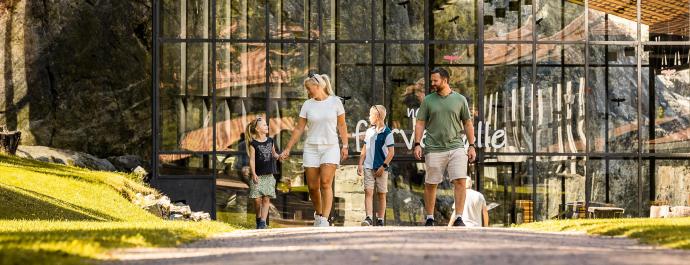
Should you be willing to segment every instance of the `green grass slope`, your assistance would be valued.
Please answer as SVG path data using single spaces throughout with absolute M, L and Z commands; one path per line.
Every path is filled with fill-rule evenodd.
M 624 236 L 637 239 L 643 243 L 678 249 L 690 249 L 690 217 L 684 217 L 682 218 L 674 218 L 654 219 L 646 218 L 624 219 L 587 219 L 546 221 L 521 225 L 517 227 L 534 230 L 554 232 L 567 231 L 578 231 L 590 234 L 610 236 Z
M 147 186 L 135 177 L 124 173 L 102 172 L 0 155 L 0 219 L 0 264 L 75 264 L 88 263 L 100 259 L 108 258 L 105 253 L 113 248 L 172 246 L 185 242 L 206 237 L 215 233 L 234 230 L 234 228 L 218 222 L 204 222 L 198 223 L 165 221 L 148 213 L 129 201 L 137 193 L 149 194 L 157 192 Z

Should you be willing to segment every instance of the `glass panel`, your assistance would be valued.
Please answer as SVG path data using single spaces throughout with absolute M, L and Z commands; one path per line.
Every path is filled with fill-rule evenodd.
M 240 43 L 236 44 L 218 43 L 216 49 L 216 95 L 222 97 L 266 97 L 266 45 L 262 43 Z M 280 82 L 285 79 L 289 78 L 282 69 L 274 69 L 271 74 L 272 81 Z
M 381 64 L 384 60 L 388 64 L 413 64 L 424 65 L 424 44 L 385 44 L 385 52 L 384 49 L 384 44 L 376 44 L 377 54 L 376 62 Z
M 624 210 L 622 217 L 635 217 L 640 216 L 640 211 L 638 211 L 638 203 L 648 201 L 648 196 L 643 192 L 642 196 L 647 198 L 640 198 L 638 188 L 638 163 L 637 159 L 623 160 L 607 160 L 609 161 L 595 159 L 588 162 L 588 167 L 591 172 L 592 184 L 590 207 L 613 207 L 620 208 Z M 643 187 L 648 184 L 647 180 L 648 161 L 643 161 L 642 169 L 643 175 L 641 178 Z M 642 214 L 646 211 L 645 209 Z
M 395 136 L 396 148 L 395 157 L 409 156 L 413 156 L 412 150 L 414 146 L 414 125 L 416 121 L 416 114 L 419 107 L 425 96 L 424 79 L 424 67 L 385 67 L 386 86 L 385 90 L 386 106 L 388 110 L 387 121 Z
M 209 38 L 210 30 L 209 18 L 211 13 L 210 8 L 210 0 L 163 0 L 161 3 L 160 20 L 161 34 L 163 37 L 180 38 Z
M 282 148 L 286 146 L 292 135 L 293 130 L 297 124 L 300 110 L 306 98 L 306 95 L 304 99 L 296 99 L 272 100 L 269 107 L 270 111 L 269 115 L 271 118 L 269 126 L 269 134 L 276 139 L 277 146 Z M 302 144 L 305 137 L 303 135 L 292 148 L 292 152 L 300 152 L 303 148 Z
M 372 39 L 372 1 L 364 0 L 324 0 L 325 8 L 331 11 L 324 14 L 323 28 L 329 33 L 328 36 L 334 36 L 340 40 L 359 40 Z
M 632 41 L 636 39 L 637 33 L 637 12 L 636 1 L 616 1 L 614 2 L 606 0 L 589 0 L 589 39 L 596 41 Z
M 532 196 L 533 192 L 531 165 L 532 160 L 524 156 L 500 156 L 496 157 L 487 157 L 484 162 L 485 163 L 482 169 L 482 192 L 485 197 L 489 213 L 489 222 L 490 226 L 508 226 L 514 223 L 520 224 L 534 222 L 534 205 Z
M 235 151 L 246 152 L 244 138 L 245 129 L 247 124 L 258 117 L 265 117 L 266 105 L 265 99 L 259 98 L 246 98 L 218 97 L 216 104 L 217 111 L 216 114 L 216 150 L 221 151 Z
M 216 0 L 216 37 L 224 39 L 265 39 L 266 35 L 265 0 Z
M 436 65 L 444 65 L 467 64 L 475 64 L 475 56 L 476 52 L 475 45 L 455 44 L 437 44 L 432 46 L 431 61 Z
M 647 152 L 668 153 L 690 153 L 690 64 L 688 54 L 690 50 L 687 46 L 645 46 L 645 53 L 649 61 L 649 67 L 643 67 L 643 97 L 648 100 L 643 101 L 643 110 L 645 121 L 644 127 L 646 132 L 642 135 L 644 143 L 643 150 Z
M 690 40 L 689 23 L 688 13 L 690 13 L 688 0 L 666 1 L 641 0 L 641 6 L 642 12 L 641 16 L 642 30 L 642 41 L 686 41 Z
M 310 38 L 314 39 L 318 38 L 318 2 L 309 0 L 283 0 L 281 1 L 269 1 L 269 23 L 270 37 L 273 39 L 305 39 Z
M 532 35 L 533 29 L 532 23 L 533 19 L 532 12 L 532 4 L 536 0 L 512 0 L 508 1 L 502 0 L 484 0 L 483 6 L 484 10 L 484 15 L 483 19 L 485 28 L 483 36 L 486 41 L 499 40 L 516 40 L 531 41 L 533 37 Z M 469 10 L 465 12 L 473 12 L 473 10 Z
M 163 44 L 161 50 L 160 87 L 160 112 L 161 130 L 158 134 L 161 138 L 161 150 L 212 151 L 212 122 L 209 80 L 209 69 L 208 54 L 208 44 L 198 43 L 182 44 Z
M 425 216 L 423 209 L 423 185 L 425 172 L 423 163 L 398 161 L 391 164 L 389 174 L 389 181 L 387 197 L 386 222 L 387 225 L 411 226 L 419 225 L 424 220 Z M 447 201 L 443 206 L 450 206 Z M 441 204 L 437 201 L 437 208 Z
M 481 125 L 481 132 L 477 129 L 478 139 L 477 143 L 487 151 L 506 152 L 528 152 L 532 150 L 532 137 L 533 133 L 532 122 L 532 89 L 531 78 L 532 74 L 531 59 L 531 45 L 522 45 L 486 44 L 485 49 L 485 56 L 488 56 L 484 69 L 484 86 L 485 90 L 484 101 L 484 121 Z
M 537 9 L 537 27 L 539 40 L 546 41 L 576 41 L 585 39 L 585 29 L 584 2 L 567 1 L 559 0 L 540 0 Z
M 334 85 L 338 96 L 350 98 L 344 101 L 344 105 L 346 113 L 346 122 L 348 126 L 348 133 L 353 137 L 360 120 L 368 120 L 369 114 L 369 109 L 372 105 L 381 104 L 381 88 L 372 87 L 372 80 L 374 77 L 372 72 L 373 68 L 371 61 L 371 44 L 337 44 L 337 63 L 335 69 L 336 81 Z M 349 139 L 350 151 L 357 150 L 355 139 Z M 353 54 L 358 54 L 358 56 L 353 56 Z
M 431 25 L 433 27 L 431 39 L 440 40 L 472 40 L 477 38 L 476 29 L 476 25 L 477 21 L 476 16 L 476 0 L 468 0 L 466 1 L 431 1 L 430 7 L 432 12 Z M 414 1 L 418 3 L 423 1 Z
M 163 154 L 159 156 L 159 175 L 206 175 L 210 176 L 213 174 L 212 167 L 213 160 L 211 155 L 205 154 Z
M 584 45 L 560 45 L 542 44 L 537 46 L 538 54 L 544 54 L 548 56 L 538 58 L 536 102 L 537 116 L 536 122 L 537 130 L 536 134 L 538 152 L 567 153 L 585 152 L 586 138 L 585 111 L 585 89 L 583 60 L 584 56 Z
M 270 92 L 271 98 L 294 98 L 307 99 L 307 94 L 303 84 L 304 81 L 308 76 L 310 70 L 314 70 L 318 68 L 318 62 L 320 53 L 319 44 L 297 43 L 283 43 L 279 44 L 270 44 L 270 69 L 272 70 L 271 77 Z
M 537 176 L 537 220 L 562 219 L 574 219 L 586 217 L 585 208 L 585 187 L 586 159 L 583 157 L 573 157 L 556 156 L 552 157 L 537 157 L 536 172 L 540 172 Z
M 387 0 L 382 1 L 376 1 L 377 6 L 376 39 L 400 40 L 424 40 L 424 1 L 409 1 Z
M 686 160 L 658 160 L 652 161 L 654 164 L 653 172 L 655 173 L 653 191 L 654 189 L 654 205 L 666 205 L 677 206 L 688 205 L 690 202 L 690 161 Z
M 586 109 L 589 122 L 587 128 L 590 152 L 637 152 L 638 123 L 637 110 L 637 76 L 635 52 L 636 48 L 614 45 L 592 45 L 590 56 L 591 61 L 588 85 L 591 89 L 590 94 L 586 99 Z

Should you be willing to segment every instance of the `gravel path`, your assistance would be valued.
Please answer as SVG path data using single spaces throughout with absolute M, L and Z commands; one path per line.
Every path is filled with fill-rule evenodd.
M 247 230 L 224 234 L 210 239 L 196 242 L 176 248 L 140 249 L 128 249 L 111 253 L 121 261 L 107 263 L 118 264 L 326 264 L 396 264 L 474 264 L 621 264 L 690 264 L 690 251 L 671 250 L 642 245 L 631 239 L 606 237 L 595 237 L 578 234 L 550 233 L 539 233 L 510 229 L 480 229 L 437 227 L 432 228 L 418 227 L 340 227 L 336 228 L 299 228 L 256 230 Z

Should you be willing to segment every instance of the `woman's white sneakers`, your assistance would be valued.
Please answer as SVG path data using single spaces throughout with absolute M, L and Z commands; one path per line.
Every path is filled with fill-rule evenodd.
M 321 220 L 320 216 L 317 215 L 315 211 L 313 215 L 314 217 L 314 222 L 313 226 L 316 227 L 320 227 L 320 222 Z
M 319 223 L 319 227 L 330 227 L 330 224 L 327 218 L 322 216 L 320 216 L 320 220 L 321 219 Z
M 314 212 L 314 227 L 329 227 L 330 225 L 327 218 L 324 217 L 316 214 L 316 212 Z

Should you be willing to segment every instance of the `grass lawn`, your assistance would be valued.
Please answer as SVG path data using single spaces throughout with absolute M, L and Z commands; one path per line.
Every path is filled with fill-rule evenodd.
M 79 264 L 105 258 L 107 251 L 115 248 L 134 247 L 174 246 L 181 243 L 203 238 L 216 233 L 235 230 L 233 226 L 217 222 L 199 222 L 165 221 L 148 213 L 129 201 L 138 192 L 145 194 L 157 193 L 134 176 L 124 173 L 102 172 L 0 155 L 0 238 L 0 264 Z
M 652 219 L 647 218 L 625 219 L 594 219 L 562 220 L 546 221 L 521 225 L 517 227 L 533 230 L 556 232 L 565 231 L 579 231 L 597 235 L 616 236 L 624 236 L 637 239 L 643 243 L 678 249 L 690 249 L 690 217 L 678 218 Z

